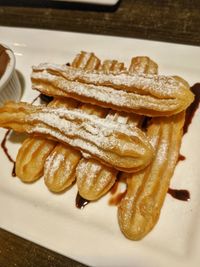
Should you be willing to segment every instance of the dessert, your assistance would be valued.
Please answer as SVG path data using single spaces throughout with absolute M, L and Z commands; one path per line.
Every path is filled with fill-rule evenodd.
M 51 140 L 47 140 L 43 138 L 37 137 L 28 137 L 23 143 L 18 152 L 16 160 L 15 169 L 16 175 L 24 182 L 32 182 L 38 179 L 43 175 L 43 171 L 44 165 L 46 158 L 55 146 L 55 142 Z
M 127 192 L 120 204 L 118 210 L 118 219 L 120 228 L 126 237 L 134 240 L 138 240 L 144 237 L 155 225 L 158 220 L 163 203 L 169 187 L 170 180 L 172 176 L 178 159 L 182 136 L 185 116 L 185 111 L 178 114 L 167 118 L 154 118 L 148 128 L 147 133 L 151 143 L 156 152 L 155 157 L 150 165 L 145 169 L 139 172 L 129 175 L 123 174 L 124 178 L 126 178 L 127 186 Z
M 52 96 L 69 97 L 88 103 L 127 112 L 134 112 L 138 114 L 150 116 L 169 116 L 180 112 L 188 107 L 194 99 L 193 93 L 189 90 L 189 84 L 181 78 L 176 76 L 166 76 L 136 73 L 132 74 L 128 74 L 125 70 L 118 74 L 114 73 L 105 75 L 103 71 L 85 71 L 68 66 L 58 65 L 45 63 L 47 64 L 41 64 L 37 67 L 33 67 L 33 71 L 31 77 L 33 85 L 33 89 L 36 89 L 45 94 Z
M 151 161 L 153 157 L 153 150 L 144 133 L 136 127 L 133 127 L 112 121 L 108 119 L 100 118 L 94 115 L 87 114 L 78 109 L 71 110 L 64 108 L 58 108 L 39 106 L 34 106 L 30 104 L 21 102 L 21 103 L 8 102 L 0 110 L 0 126 L 6 128 L 10 128 L 18 132 L 25 132 L 31 134 L 37 134 L 68 145 L 89 154 L 91 158 L 95 158 L 107 165 L 115 167 L 116 169 L 128 172 L 132 172 L 146 167 Z

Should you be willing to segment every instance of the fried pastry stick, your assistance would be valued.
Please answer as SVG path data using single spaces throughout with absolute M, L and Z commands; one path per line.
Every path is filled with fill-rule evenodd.
M 126 172 L 132 172 L 146 167 L 151 161 L 153 157 L 153 150 L 144 133 L 136 127 L 132 127 L 106 119 L 100 118 L 94 115 L 87 114 L 78 109 L 74 110 L 69 110 L 65 108 L 56 108 L 40 106 L 34 106 L 30 104 L 21 102 L 19 103 L 9 102 L 0 109 L 0 127 L 9 128 L 19 132 L 24 132 L 32 134 L 37 134 L 69 145 L 77 149 L 89 154 L 91 158 L 95 158 L 107 165 Z
M 108 107 L 116 110 L 128 112 L 134 112 L 138 114 L 149 116 L 168 116 L 179 113 L 187 108 L 194 99 L 193 93 L 190 90 L 188 83 L 180 77 L 174 76 L 168 76 L 140 74 L 136 73 L 128 75 L 126 71 L 119 74 L 114 73 L 105 75 L 103 71 L 86 71 L 67 66 L 62 66 L 54 64 L 41 64 L 37 67 L 33 67 L 33 71 L 31 76 L 33 88 L 38 90 L 43 93 L 53 96 L 57 96 L 70 97 L 80 101 L 104 107 Z
M 24 140 L 24 141 L 18 152 L 16 160 L 15 168 L 16 176 L 20 178 L 22 182 L 32 182 L 40 178 L 43 174 L 44 164 L 47 157 L 53 149 L 55 147 L 56 143 L 55 142 L 51 140 L 47 140 L 41 137 L 29 137 Z
M 178 114 L 167 118 L 154 118 L 149 126 L 147 134 L 152 145 L 156 152 L 155 158 L 149 166 L 143 170 L 134 174 L 128 175 L 124 174 L 123 178 L 126 178 L 127 186 L 127 192 L 125 196 L 122 200 L 118 208 L 118 219 L 120 228 L 126 237 L 133 240 L 140 240 L 149 232 L 150 232 L 157 222 L 168 190 L 169 184 L 175 168 L 179 154 L 183 130 L 185 115 L 185 111 Z
M 115 182 L 116 178 L 118 172 L 115 169 L 107 167 L 99 162 L 92 159 L 87 159 L 83 158 L 79 163 L 76 170 L 77 180 L 77 185 L 79 193 L 82 197 L 88 200 L 95 200 L 99 198 L 103 195 L 108 192 Z M 158 68 L 157 64 L 147 57 L 136 57 L 132 59 L 129 69 L 129 73 L 137 72 L 140 73 L 149 73 L 156 74 Z M 111 120 L 126 124 L 126 123 L 133 126 L 137 126 L 141 121 L 141 116 L 134 114 L 126 114 L 128 113 L 110 111 L 107 116 Z M 106 73 L 113 72 L 117 73 L 124 69 L 124 64 L 118 62 L 114 60 L 106 60 L 102 65 L 101 70 Z

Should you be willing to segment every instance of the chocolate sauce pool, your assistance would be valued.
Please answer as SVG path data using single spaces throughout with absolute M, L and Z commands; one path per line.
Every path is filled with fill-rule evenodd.
M 9 50 L 0 44 L 0 80 L 3 75 L 5 71 L 10 60 L 9 56 L 6 51 L 7 50 Z

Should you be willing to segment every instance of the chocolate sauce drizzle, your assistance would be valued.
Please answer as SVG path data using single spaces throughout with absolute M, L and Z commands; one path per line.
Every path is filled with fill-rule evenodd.
M 150 125 L 152 118 L 150 117 L 145 116 L 142 121 L 141 128 L 142 130 L 146 132 L 148 128 L 149 124 Z
M 34 98 L 31 103 L 32 104 L 33 104 L 40 98 L 41 94 L 40 94 Z
M 35 97 L 31 103 L 32 104 L 34 104 L 39 98 L 44 102 L 47 104 L 53 100 L 53 97 L 42 94 L 39 94 L 39 95 Z
M 169 188 L 168 190 L 168 194 L 170 194 L 173 198 L 183 201 L 189 201 L 190 199 L 190 192 L 188 190 L 180 189 L 175 189 Z
M 15 169 L 15 162 L 9 153 L 8 148 L 6 146 L 7 139 L 9 134 L 11 130 L 7 130 L 1 143 L 1 147 L 3 150 L 8 159 L 12 164 L 13 162 L 12 176 L 14 177 L 16 176 Z
M 77 192 L 76 199 L 75 204 L 76 202 L 76 207 L 80 209 L 83 209 L 90 201 L 85 199 L 81 196 L 80 196 L 79 192 Z
M 184 161 L 186 158 L 184 155 L 180 154 L 179 153 L 178 162 L 180 161 Z
M 180 154 L 179 155 L 177 161 L 177 165 L 180 161 L 184 161 L 186 158 L 184 155 Z
M 53 97 L 45 95 L 46 94 L 40 94 L 39 96 L 41 100 L 47 104 L 51 102 L 53 99 Z
M 192 104 L 188 107 L 186 111 L 185 122 L 183 129 L 183 134 L 186 134 L 188 131 L 190 125 L 197 109 L 198 109 L 200 101 L 200 83 L 197 83 L 195 84 L 190 88 L 193 93 L 195 96 L 195 98 Z

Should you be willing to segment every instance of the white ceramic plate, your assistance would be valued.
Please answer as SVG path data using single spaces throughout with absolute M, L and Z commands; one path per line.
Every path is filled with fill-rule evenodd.
M 117 0 L 51 0 L 53 1 L 57 1 L 68 2 L 83 3 L 93 4 L 106 5 L 114 5 L 119 1 Z
M 0 208 L 1 212 L 0 221 L 0 226 L 5 229 L 25 238 L 86 264 L 94 266 L 107 266 L 166 267 L 170 266 L 183 267 L 188 266 L 192 267 L 197 266 L 200 261 L 200 221 L 199 212 L 200 190 L 200 166 L 199 162 L 200 128 L 200 114 L 198 110 L 189 131 L 185 136 L 182 144 L 181 153 L 186 156 L 186 160 L 178 164 L 171 184 L 172 188 L 183 188 L 189 190 L 191 194 L 191 200 L 187 202 L 179 201 L 168 195 L 163 208 L 160 219 L 154 230 L 145 238 L 141 241 L 136 242 L 128 240 L 121 234 L 118 226 L 116 214 L 117 208 L 108 205 L 109 194 L 98 202 L 90 204 L 82 210 L 75 208 L 76 185 L 65 193 L 57 195 L 48 191 L 42 179 L 30 185 L 22 183 L 19 179 L 11 177 L 12 165 L 0 150 Z M 25 89 L 24 100 L 32 100 L 38 93 L 31 90 L 30 75 L 32 65 L 42 62 L 53 62 L 60 63 L 71 62 L 74 56 L 81 50 L 92 51 L 102 59 L 116 59 L 124 61 L 128 64 L 132 56 L 141 55 L 148 55 L 158 63 L 160 68 L 160 73 L 167 74 L 174 74 L 182 76 L 192 85 L 200 80 L 200 47 L 189 46 L 125 38 L 42 30 L 27 29 L 0 27 L 0 41 L 11 47 L 15 52 L 17 60 L 17 69 L 25 78 Z M 20 145 L 16 139 L 8 142 L 9 149 L 14 158 Z M 2 139 L 5 131 L 0 129 L 0 139 Z

